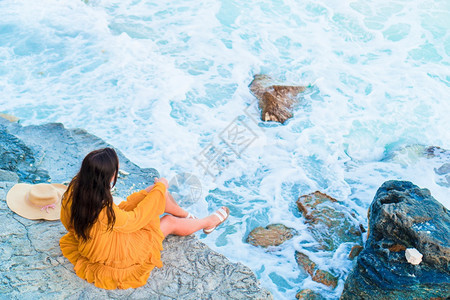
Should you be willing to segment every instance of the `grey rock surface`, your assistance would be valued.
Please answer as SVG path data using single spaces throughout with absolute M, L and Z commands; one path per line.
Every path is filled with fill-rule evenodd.
M 19 179 L 18 175 L 14 172 L 9 171 L 1 169 L 0 170 L 0 182 L 4 181 L 7 182 L 18 182 L 19 180 Z
M 357 263 L 347 279 L 341 299 L 448 299 L 450 295 L 450 212 L 441 204 L 433 198 L 428 189 L 421 189 L 410 182 L 404 181 L 387 181 L 379 188 L 369 209 L 369 232 L 368 239 L 364 248 L 357 258 Z M 416 248 L 423 256 L 423 261 L 418 265 L 413 265 L 407 262 L 405 255 L 406 248 Z
M 261 288 L 253 272 L 243 264 L 230 262 L 226 257 L 213 251 L 194 236 L 182 237 L 169 236 L 163 243 L 162 259 L 164 266 L 160 269 L 155 268 L 145 286 L 135 289 L 109 291 L 98 288 L 77 277 L 70 262 L 63 256 L 59 247 L 59 238 L 65 234 L 65 230 L 60 221 L 34 221 L 23 218 L 10 211 L 6 203 L 7 192 L 17 181 L 33 183 L 42 182 L 67 182 L 76 174 L 83 158 L 89 151 L 110 145 L 83 130 L 67 130 L 60 124 L 51 124 L 23 127 L 19 124 L 5 121 L 0 118 L 0 174 L 0 209 L 0 299 L 172 299 L 273 299 L 269 292 Z M 129 193 L 147 186 L 158 173 L 153 169 L 141 169 L 118 152 L 121 166 L 129 175 L 121 176 L 117 184 L 117 196 L 126 197 Z

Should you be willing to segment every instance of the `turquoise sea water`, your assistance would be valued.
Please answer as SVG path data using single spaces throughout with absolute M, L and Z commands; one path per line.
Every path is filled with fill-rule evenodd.
M 47 0 L 35 2 L 2 0 L 0 4 L 0 111 L 18 116 L 23 124 L 62 122 L 67 127 L 82 127 L 111 143 L 142 167 L 155 167 L 169 180 L 183 173 L 190 173 L 201 182 L 200 196 L 189 202 L 180 195 L 190 195 L 189 186 L 181 186 L 176 197 L 194 213 L 201 216 L 224 204 L 231 208 L 232 215 L 227 223 L 209 236 L 198 235 L 202 241 L 231 259 L 248 265 L 277 299 L 292 299 L 299 289 L 308 287 L 329 298 L 338 298 L 352 263 L 345 258 L 352 245 L 343 245 L 334 253 L 311 253 L 311 258 L 323 269 L 341 277 L 335 291 L 315 282 L 297 267 L 293 253 L 307 243 L 315 243 L 295 209 L 295 200 L 301 195 L 320 190 L 340 200 L 356 213 L 359 222 L 366 224 L 366 211 L 378 187 L 387 179 L 405 179 L 430 190 L 435 198 L 450 208 L 450 190 L 434 170 L 444 162 L 423 158 L 417 154 L 420 145 L 450 149 L 450 34 L 450 1 L 268 1 L 65 1 Z M 284 125 L 261 123 L 256 103 L 248 88 L 254 74 L 264 73 L 287 83 L 311 85 L 302 98 L 293 118 Z M 277 248 L 267 251 L 250 246 L 243 241 L 252 228 L 279 222 L 297 229 L 300 235 Z M 244 132 L 239 143 L 232 139 L 236 132 Z

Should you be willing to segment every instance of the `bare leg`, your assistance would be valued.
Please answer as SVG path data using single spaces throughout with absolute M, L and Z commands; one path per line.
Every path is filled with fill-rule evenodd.
M 190 219 L 180 218 L 170 215 L 166 215 L 161 218 L 160 223 L 160 228 L 164 236 L 171 234 L 182 236 L 186 236 L 191 234 L 199 230 L 212 227 L 220 223 L 219 218 L 213 214 L 209 216 L 201 219 Z
M 172 195 L 168 192 L 166 194 L 166 203 L 165 212 L 173 215 L 177 217 L 185 218 L 188 216 L 188 212 L 186 211 L 177 204 Z
M 188 213 L 182 208 L 177 204 L 172 195 L 168 192 L 166 192 L 165 198 L 166 202 L 165 209 L 165 213 L 168 213 L 178 217 L 184 218 L 187 217 Z M 152 186 L 148 186 L 145 190 L 149 192 L 152 190 L 154 185 L 150 185 Z

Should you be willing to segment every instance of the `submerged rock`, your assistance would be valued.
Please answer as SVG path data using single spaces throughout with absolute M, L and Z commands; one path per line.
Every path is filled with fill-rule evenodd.
M 326 299 L 324 298 L 320 295 L 309 289 L 305 289 L 300 291 L 296 294 L 296 298 L 300 300 L 322 300 Z
M 429 146 L 425 148 L 425 152 L 428 158 L 440 157 L 445 156 L 448 160 L 450 157 L 450 151 L 437 146 Z
M 33 182 L 34 177 L 27 175 L 29 171 L 37 170 L 47 175 L 48 180 L 54 182 L 62 182 L 70 180 L 76 173 L 85 155 L 92 150 L 110 146 L 100 139 L 82 130 L 77 129 L 71 130 L 66 129 L 60 124 L 51 124 L 23 127 L 15 123 L 0 120 L 0 169 L 7 169 L 1 172 L 6 180 L 0 181 L 0 286 L 0 298 L 11 299 L 19 298 L 28 299 L 53 298 L 58 299 L 173 299 L 177 298 L 188 299 L 272 299 L 270 293 L 261 288 L 253 272 L 242 264 L 230 262 L 226 257 L 213 251 L 194 236 L 182 237 L 170 236 L 164 240 L 162 258 L 164 266 L 160 269 L 154 268 L 146 285 L 137 289 L 117 290 L 105 290 L 97 288 L 78 277 L 73 270 L 73 265 L 62 255 L 59 245 L 59 239 L 66 232 L 60 221 L 34 221 L 22 218 L 9 210 L 5 201 L 7 192 L 17 182 L 18 176 L 22 182 Z M 123 197 L 152 183 L 154 177 L 159 175 L 155 169 L 141 169 L 130 161 L 118 151 L 121 166 L 130 174 L 118 178 L 118 194 Z M 30 169 L 29 162 L 35 167 Z
M 259 101 L 259 106 L 261 110 L 261 119 L 264 121 L 273 121 L 283 123 L 294 115 L 292 112 L 295 106 L 298 102 L 297 95 L 307 89 L 303 86 L 298 86 L 282 85 L 276 84 L 274 80 L 268 75 L 256 74 L 249 87 L 252 93 L 256 96 Z
M 287 240 L 291 239 L 294 233 L 294 229 L 285 226 L 281 224 L 273 224 L 266 227 L 266 228 L 262 227 L 258 227 L 252 230 L 248 236 L 246 241 L 251 244 L 255 246 L 260 246 L 265 248 L 271 246 L 279 246 Z
M 2 118 L 9 121 L 10 122 L 18 122 L 19 120 L 19 118 L 13 115 L 2 113 L 0 113 L 0 118 Z
M 341 299 L 445 299 L 450 296 L 450 213 L 446 208 L 433 198 L 427 189 L 421 189 L 410 182 L 400 181 L 387 181 L 378 190 L 369 210 L 369 228 L 368 239 L 364 248 L 358 257 L 355 267 L 347 278 Z M 422 261 L 418 266 L 408 263 L 404 253 L 407 248 L 415 248 L 424 256 Z
M 450 187 L 450 151 L 443 149 L 439 147 L 428 147 L 426 150 L 428 155 L 426 156 L 429 158 L 436 158 L 439 162 L 440 166 L 434 169 L 436 176 L 437 174 L 436 184 L 446 187 Z
M 349 209 L 341 204 L 335 199 L 323 193 L 317 191 L 307 195 L 300 196 L 296 203 L 299 210 L 305 219 L 305 222 L 308 226 L 308 230 L 319 243 L 319 246 L 310 247 L 312 251 L 322 250 L 329 251 L 334 251 L 343 243 L 349 242 L 350 243 L 362 244 L 362 231 L 365 229 L 359 224 L 355 223 L 355 218 Z M 276 224 L 265 227 L 258 227 L 252 230 L 247 238 L 247 242 L 255 246 L 267 247 L 280 245 L 287 240 L 292 238 L 296 231 L 281 224 Z M 339 278 L 327 271 L 319 269 L 315 263 L 305 254 L 299 251 L 295 251 L 295 258 L 300 268 L 310 275 L 312 280 L 333 288 L 337 286 Z M 315 299 L 316 295 L 305 290 L 305 292 L 299 292 L 297 297 L 303 297 L 299 299 Z M 362 249 L 362 246 L 355 245 L 352 249 L 349 255 L 349 259 L 354 259 Z
M 323 193 L 317 191 L 307 195 L 300 196 L 296 203 L 299 210 L 305 218 L 309 229 L 314 237 L 320 244 L 321 249 L 334 252 L 341 243 L 350 242 L 362 244 L 362 236 L 359 226 L 355 225 L 354 215 L 350 212 L 348 208 L 342 205 L 335 199 Z
M 297 262 L 297 264 L 311 276 L 313 276 L 315 272 L 316 268 L 316 264 L 312 261 L 310 259 L 307 255 L 298 251 L 296 251 L 295 254 L 295 258 Z
M 316 264 L 312 261 L 309 258 L 306 254 L 296 251 L 295 256 L 297 262 L 299 266 L 305 270 L 311 277 L 315 281 L 334 288 L 337 286 L 338 281 L 338 277 L 334 276 L 330 272 L 322 270 L 316 268 Z
M 450 187 L 450 151 L 436 146 L 410 145 L 389 152 L 383 160 L 398 163 L 405 167 L 416 163 L 425 158 L 429 160 L 430 168 L 434 169 L 436 176 L 435 182 L 439 185 L 446 187 Z

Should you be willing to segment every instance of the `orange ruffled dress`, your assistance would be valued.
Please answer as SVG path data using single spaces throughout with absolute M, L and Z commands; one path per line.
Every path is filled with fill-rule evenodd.
M 164 236 L 160 229 L 160 215 L 164 213 L 166 188 L 163 183 L 158 182 L 148 194 L 145 190 L 134 193 L 118 205 L 113 204 L 116 220 L 112 231 L 107 231 L 107 217 L 105 209 L 100 212 L 98 220 L 93 226 L 90 232 L 90 239 L 86 242 L 82 242 L 78 239 L 70 222 L 70 215 L 71 199 L 61 209 L 61 222 L 69 232 L 60 239 L 60 245 L 63 255 L 74 265 L 74 269 L 77 275 L 100 288 L 109 289 L 120 289 L 135 288 L 145 285 L 150 274 L 154 267 L 162 267 L 161 257 L 162 243 Z

